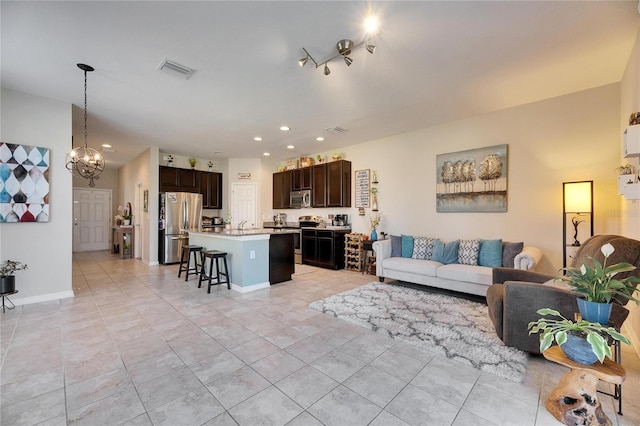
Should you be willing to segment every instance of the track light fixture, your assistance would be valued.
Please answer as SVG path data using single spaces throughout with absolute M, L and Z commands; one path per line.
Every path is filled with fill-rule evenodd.
M 305 66 L 309 59 L 314 63 L 316 69 L 324 65 L 324 75 L 329 75 L 330 71 L 327 65 L 329 62 L 337 58 L 342 58 L 348 67 L 353 63 L 353 59 L 347 55 L 351 54 L 353 50 L 363 45 L 373 37 L 372 36 L 356 44 L 350 39 L 343 39 L 337 42 L 336 46 L 337 54 L 319 63 L 304 47 L 302 48 L 306 56 L 298 60 L 298 62 L 301 67 Z M 370 54 L 374 53 L 376 46 L 372 44 L 367 44 L 365 47 Z

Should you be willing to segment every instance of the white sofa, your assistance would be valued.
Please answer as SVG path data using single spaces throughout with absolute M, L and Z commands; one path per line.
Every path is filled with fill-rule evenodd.
M 493 268 L 485 266 L 458 264 L 445 264 L 435 261 L 391 256 L 392 251 L 390 239 L 374 241 L 373 247 L 376 257 L 376 273 L 381 282 L 386 278 L 409 282 L 434 287 L 483 296 L 486 296 L 487 289 L 493 284 L 492 280 Z M 538 265 L 542 256 L 542 252 L 537 247 L 525 246 L 521 252 L 514 257 L 514 265 L 515 269 L 533 270 Z

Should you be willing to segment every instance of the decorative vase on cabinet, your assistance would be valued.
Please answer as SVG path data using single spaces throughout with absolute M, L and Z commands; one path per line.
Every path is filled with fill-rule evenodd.
M 376 241 L 377 239 L 377 233 L 376 229 L 373 229 L 371 232 L 370 238 L 372 241 Z

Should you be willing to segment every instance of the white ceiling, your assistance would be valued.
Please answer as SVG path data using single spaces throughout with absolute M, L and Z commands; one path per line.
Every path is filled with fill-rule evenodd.
M 1 1 L 1 82 L 3 87 L 73 103 L 75 146 L 82 142 L 83 75 L 75 63 L 88 63 L 97 69 L 88 76 L 89 146 L 110 143 L 116 152 L 104 152 L 109 166 L 119 166 L 151 145 L 174 154 L 214 159 L 216 150 L 226 157 L 261 157 L 267 151 L 277 160 L 335 150 L 346 146 L 611 83 L 621 80 L 640 22 L 637 1 L 591 2 L 542 1 L 393 2 L 229 1 L 51 2 Z M 341 59 L 330 62 L 331 75 L 326 76 L 310 62 L 302 69 L 296 61 L 304 56 L 303 46 L 319 61 L 334 55 L 336 41 L 346 37 L 360 42 L 368 9 L 379 18 L 380 32 L 373 41 L 377 48 L 373 56 L 360 47 L 350 55 L 354 64 L 348 68 Z M 164 57 L 198 70 L 188 81 L 156 70 Z M 338 124 L 350 131 L 334 135 L 324 129 Z M 284 123 L 293 129 L 286 134 L 278 129 Z M 262 143 L 252 140 L 257 135 L 264 137 Z M 325 142 L 316 142 L 317 135 L 326 137 Z

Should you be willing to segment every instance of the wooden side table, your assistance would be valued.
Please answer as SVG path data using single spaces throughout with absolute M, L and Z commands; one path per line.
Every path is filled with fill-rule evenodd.
M 362 273 L 364 273 L 376 275 L 376 260 L 375 256 L 369 254 L 374 253 L 373 249 L 373 245 L 374 241 L 370 240 L 364 240 L 362 249 L 364 253 L 363 260 L 363 264 Z
M 621 398 L 621 386 L 626 377 L 626 373 L 623 367 L 618 363 L 606 358 L 603 363 L 597 362 L 592 365 L 586 365 L 577 363 L 569 359 L 564 353 L 559 346 L 553 346 L 543 352 L 543 356 L 549 360 L 572 369 L 563 376 L 559 384 L 552 392 L 547 402 L 547 408 L 558 420 L 562 421 L 549 407 L 555 396 L 561 393 L 560 385 L 571 381 L 570 375 L 575 374 L 575 371 L 584 372 L 600 380 L 614 384 L 616 391 L 615 395 L 607 394 L 619 401 L 618 414 L 622 415 Z M 597 392 L 594 385 L 594 394 Z
M 134 227 L 132 226 L 114 226 L 112 233 L 112 248 L 111 253 L 119 253 L 121 258 L 134 258 Z

